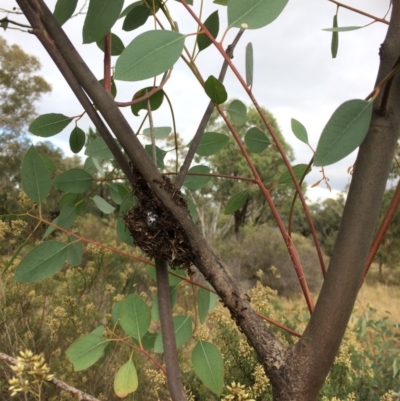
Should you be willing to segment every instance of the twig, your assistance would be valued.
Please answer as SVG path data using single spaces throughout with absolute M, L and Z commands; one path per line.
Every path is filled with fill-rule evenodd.
M 339 2 L 335 0 L 327 0 L 339 6 L 347 9 L 362 15 L 370 18 L 378 22 L 381 22 L 386 24 L 389 25 L 389 21 L 385 20 L 387 19 L 377 17 L 371 14 L 367 13 L 363 11 L 344 4 Z
M 56 386 L 67 392 L 79 400 L 84 401 L 100 401 L 100 400 L 78 389 L 73 387 L 62 381 L 56 378 L 54 378 L 46 382 L 52 383 Z M 6 362 L 11 365 L 16 365 L 20 362 L 16 358 L 0 352 L 0 359 Z

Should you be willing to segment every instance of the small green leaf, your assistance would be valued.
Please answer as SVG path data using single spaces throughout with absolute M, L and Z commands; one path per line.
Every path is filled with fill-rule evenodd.
M 186 188 L 193 190 L 195 190 L 199 189 L 203 187 L 209 183 L 211 179 L 211 176 L 193 175 L 188 174 L 183 184 Z M 189 169 L 189 173 L 205 174 L 209 174 L 211 169 L 207 166 L 202 165 L 198 165 Z
M 303 124 L 301 123 L 297 120 L 293 118 L 291 120 L 291 125 L 292 131 L 297 138 L 301 141 L 306 144 L 308 144 L 308 136 L 307 131 Z
M 254 60 L 252 43 L 248 43 L 246 47 L 246 54 L 245 58 L 246 62 L 245 61 L 246 75 L 246 82 L 249 87 L 252 87 L 253 83 L 253 82 Z
M 102 356 L 104 351 L 108 344 L 108 340 L 101 336 L 93 334 L 89 334 L 81 337 L 71 344 L 69 348 L 66 351 L 66 355 L 69 360 L 74 366 L 74 371 L 80 371 L 88 368 L 96 363 Z
M 78 193 L 82 193 L 89 189 L 92 184 L 94 180 L 92 176 L 84 170 L 80 169 L 71 169 L 57 176 L 53 181 L 53 185 L 57 188 L 65 192 Z
M 249 191 L 245 190 L 238 193 L 233 196 L 228 202 L 225 207 L 224 213 L 227 214 L 231 214 L 235 212 L 241 208 L 246 202 L 248 198 Z
M 68 247 L 67 260 L 71 267 L 75 267 L 79 266 L 82 262 L 83 249 L 83 245 L 82 241 L 77 241 L 76 237 L 70 236 L 68 242 L 71 245 Z
M 204 85 L 204 88 L 206 93 L 214 104 L 221 104 L 225 102 L 226 101 L 228 96 L 224 86 L 218 79 L 211 75 L 210 75 L 206 81 Z
M 219 30 L 219 18 L 218 11 L 215 11 L 208 17 L 204 23 L 204 24 L 211 34 L 214 39 L 217 37 Z M 205 49 L 213 43 L 211 41 L 206 34 L 202 33 L 198 34 L 196 39 L 199 50 L 200 51 L 204 50 Z
M 292 166 L 293 171 L 297 181 L 300 181 L 304 174 L 308 168 L 308 164 L 297 164 L 299 165 Z M 291 176 L 288 170 L 286 170 L 280 177 L 278 180 L 278 184 L 282 185 L 291 184 L 293 181 Z M 307 174 L 311 171 L 311 167 L 307 173 Z
M 184 46 L 185 36 L 177 32 L 162 30 L 154 30 L 145 32 L 137 36 L 126 48 L 118 59 L 115 68 L 115 79 L 126 81 L 138 81 L 153 77 L 165 72 L 172 67 L 179 58 L 182 52 Z
M 248 29 L 257 29 L 266 26 L 275 20 L 282 12 L 289 0 L 245 0 L 247 1 L 239 0 L 228 0 L 228 28 L 235 27 L 239 28 L 244 27 Z
M 94 163 L 94 158 L 90 157 L 87 157 L 84 163 L 84 170 L 90 174 L 95 174 L 97 171 L 97 169 Z
M 113 77 L 111 77 L 111 89 L 110 87 L 112 97 L 115 98 L 117 94 L 117 88 Z M 102 86 L 104 87 L 104 79 L 100 79 L 99 82 L 101 85 Z
M 165 169 L 164 159 L 167 153 L 167 152 L 163 150 L 156 146 L 156 150 L 157 168 L 163 169 L 164 167 Z M 145 145 L 145 150 L 150 158 L 153 160 L 153 152 L 152 145 Z
M 339 37 L 338 32 L 333 31 L 332 33 L 331 46 L 331 50 L 332 58 L 336 58 L 338 50 L 339 41 Z M 337 28 L 338 27 L 337 20 L 337 13 L 333 18 L 333 28 Z
M 149 97 L 150 109 L 153 111 L 157 110 L 161 105 L 164 99 L 164 94 L 163 90 L 159 90 Z M 131 109 L 133 114 L 137 117 L 140 110 L 148 110 L 148 104 L 147 99 L 131 105 Z M 152 89 L 152 87 L 148 87 L 143 89 L 142 89 L 135 93 L 132 100 L 140 98 Z
M 125 48 L 125 47 L 121 39 L 116 35 L 112 33 L 111 36 L 111 56 L 116 56 L 120 55 Z M 105 41 L 104 37 L 103 37 L 96 41 L 97 46 L 104 52 L 105 50 Z
M 270 141 L 265 134 L 265 133 L 256 127 L 252 127 L 246 132 L 245 137 L 245 143 L 250 152 L 257 153 L 259 153 L 266 149 L 270 144 Z
M 208 342 L 202 341 L 198 341 L 192 352 L 192 362 L 195 373 L 205 386 L 218 396 L 222 393 L 224 373 L 223 360 L 220 352 L 216 346 Z
M 44 162 L 34 146 L 31 146 L 28 150 L 23 159 L 21 174 L 21 182 L 23 190 L 31 200 L 39 204 L 46 198 L 49 193 L 51 186 L 51 181 L 49 172 Z
M 20 282 L 34 282 L 44 280 L 57 272 L 64 264 L 67 256 L 67 248 L 70 245 L 54 241 L 49 241 L 40 244 L 32 249 L 21 261 L 16 270 L 15 275 L 15 281 Z
M 29 127 L 29 131 L 34 135 L 41 137 L 50 137 L 59 133 L 66 127 L 67 127 L 72 120 L 73 119 L 62 114 L 51 113 L 49 114 L 45 114 L 38 117 L 31 123 Z
M 121 241 L 125 243 L 130 246 L 133 246 L 133 242 L 132 237 L 122 218 L 119 217 L 117 220 L 116 230 L 117 234 Z
M 52 225 L 48 225 L 48 226 L 42 238 L 42 240 L 44 240 L 52 233 L 56 230 L 56 227 L 53 225 L 57 225 L 58 217 L 57 217 L 51 221 Z
M 126 333 L 132 337 L 137 340 L 141 339 L 148 330 L 151 320 L 151 312 L 144 300 L 137 295 L 130 294 L 123 302 L 120 312 L 120 322 L 121 326 Z
M 57 219 L 57 225 L 62 228 L 69 229 L 74 223 L 77 217 L 77 208 L 74 204 L 68 203 L 61 209 L 61 211 Z
M 204 323 L 208 315 L 210 306 L 210 292 L 202 288 L 198 288 L 197 293 L 197 299 L 198 313 L 200 324 Z
M 98 209 L 105 214 L 110 214 L 114 212 L 115 209 L 116 208 L 111 205 L 104 199 L 97 195 L 96 194 L 93 198 L 93 200 Z
M 170 127 L 154 127 L 154 135 L 155 139 L 163 139 L 167 138 L 170 134 L 172 130 L 172 128 Z M 150 128 L 147 128 L 143 130 L 143 135 L 145 135 L 147 137 L 151 137 L 151 132 Z
M 147 20 L 151 13 L 151 9 L 143 5 L 139 5 L 135 7 L 127 14 L 127 15 L 124 21 L 122 29 L 125 31 L 131 31 L 136 29 L 145 24 Z
M 143 1 L 141 0 L 133 3 L 126 7 L 121 13 L 119 17 L 119 19 L 124 17 L 134 8 L 138 6 L 143 4 Z
M 233 124 L 237 124 L 237 125 L 246 123 L 247 119 L 247 109 L 246 107 L 241 101 L 237 100 L 233 100 L 229 106 L 227 110 L 229 114 L 231 120 Z
M 124 188 L 126 187 L 121 184 L 117 183 L 107 183 L 110 192 L 110 196 L 113 202 L 117 204 L 117 205 L 121 205 L 123 200 L 123 195 L 122 197 L 119 188 L 120 186 Z M 127 193 L 127 191 L 124 196 L 125 197 Z
M 79 0 L 57 0 L 57 2 L 53 14 L 58 23 L 62 26 L 67 20 L 69 20 L 75 11 L 78 1 Z
M 123 6 L 124 0 L 90 0 L 88 9 L 83 27 L 83 43 L 86 44 L 95 42 L 104 37 L 111 29 L 114 24 L 117 20 L 121 12 Z
M 82 212 L 85 205 L 85 203 L 83 195 L 78 193 L 79 194 L 73 193 L 67 193 L 61 198 L 59 202 L 59 206 L 60 210 L 63 209 L 64 206 L 69 203 L 75 205 L 76 205 L 76 210 L 79 215 Z
M 116 395 L 121 398 L 125 398 L 127 395 L 136 391 L 138 386 L 138 378 L 136 370 L 133 362 L 130 358 L 126 363 L 119 368 L 114 379 L 114 390 Z
M 229 137 L 227 135 L 213 132 L 205 132 L 202 136 L 201 140 L 197 149 L 196 150 L 196 154 L 203 156 L 208 156 L 212 155 L 216 153 L 222 149 L 227 145 L 229 141 Z
M 192 318 L 188 315 L 186 316 L 174 316 L 173 321 L 176 343 L 176 347 L 179 348 L 185 344 L 191 336 L 192 332 Z M 159 332 L 155 341 L 154 346 L 154 353 L 163 353 L 164 351 L 162 338 L 162 334 L 163 333 Z
M 41 154 L 40 155 L 40 156 L 50 174 L 55 173 L 57 170 L 57 166 L 56 168 L 55 164 L 51 158 L 45 155 Z
M 325 166 L 336 162 L 344 158 L 361 145 L 368 131 L 372 114 L 372 102 L 363 100 L 356 99 L 345 102 L 337 108 L 326 125 L 320 137 L 314 158 L 314 166 Z
M 336 27 L 338 26 L 331 28 L 322 29 L 323 31 L 332 32 L 344 32 L 357 30 L 366 27 L 364 26 L 356 26 L 340 27 Z
M 85 155 L 102 160 L 113 160 L 114 156 L 105 142 L 102 137 L 98 137 L 88 144 L 88 145 L 85 150 Z
M 84 146 L 85 144 L 86 136 L 84 131 L 83 130 L 76 126 L 71 132 L 69 142 L 71 151 L 76 154 L 80 152 Z

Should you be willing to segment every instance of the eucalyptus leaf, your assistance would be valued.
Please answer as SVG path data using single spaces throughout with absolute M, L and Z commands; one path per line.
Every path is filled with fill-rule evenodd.
M 36 246 L 22 259 L 15 272 L 15 281 L 20 282 L 35 282 L 43 280 L 51 276 L 61 269 L 67 258 L 67 250 L 69 245 L 55 241 L 47 241 Z
M 331 48 L 331 50 L 332 58 L 336 58 L 338 50 L 339 40 L 339 36 L 338 32 L 332 31 Z M 337 13 L 333 18 L 333 28 L 337 28 L 338 26 L 337 17 Z
M 173 319 L 174 330 L 175 334 L 176 346 L 178 348 L 182 347 L 189 339 L 192 333 L 192 319 L 190 315 L 184 315 L 180 316 L 174 316 Z M 159 332 L 155 341 L 154 346 L 154 353 L 163 353 L 164 351 L 163 343 L 162 338 L 162 332 Z
M 346 101 L 337 108 L 326 125 L 322 133 L 318 143 L 314 158 L 314 166 L 325 166 L 336 162 L 344 158 L 361 145 L 369 129 L 372 113 L 373 106 L 372 101 L 368 101 L 356 99 L 354 100 Z
M 132 113 L 136 116 L 138 116 L 140 110 L 146 110 L 147 112 L 148 106 L 148 102 L 149 100 L 151 112 L 157 110 L 161 105 L 164 99 L 164 94 L 163 90 L 159 90 L 153 94 L 147 99 L 131 105 Z M 142 97 L 153 88 L 152 87 L 148 87 L 142 89 L 135 93 L 132 100 L 134 100 Z
M 139 35 L 127 46 L 118 59 L 116 65 L 114 78 L 119 80 L 128 81 L 138 81 L 153 77 L 165 72 L 172 67 L 179 58 L 183 50 L 185 38 L 185 36 L 177 32 L 162 30 L 155 30 L 145 32 Z
M 219 18 L 218 11 L 214 11 L 205 21 L 204 24 L 206 28 L 207 28 L 214 39 L 218 36 L 219 28 Z M 206 34 L 202 33 L 198 34 L 196 39 L 199 50 L 200 51 L 204 50 L 205 49 L 212 44 L 211 40 L 209 38 Z
M 157 168 L 163 169 L 165 166 L 164 161 L 165 155 L 166 157 L 167 152 L 156 146 L 156 154 Z M 145 145 L 145 150 L 150 158 L 153 159 L 153 152 L 152 145 Z
M 246 82 L 249 87 L 252 87 L 253 84 L 254 66 L 253 46 L 251 42 L 246 46 L 246 54 L 245 58 L 246 62 L 245 61 L 246 71 Z
M 233 124 L 237 124 L 238 125 L 243 124 L 247 122 L 247 109 L 245 105 L 241 101 L 237 100 L 233 100 L 230 104 L 227 110 L 231 120 Z
M 138 6 L 143 4 L 143 1 L 141 0 L 137 1 L 135 1 L 135 2 L 127 6 L 121 13 L 119 17 L 119 19 L 124 17 L 134 8 Z
M 71 267 L 75 267 L 79 266 L 82 262 L 83 250 L 83 245 L 82 241 L 78 241 L 75 237 L 70 236 L 68 241 L 70 245 L 68 247 L 67 260 Z
M 265 133 L 256 127 L 252 127 L 246 132 L 245 137 L 245 143 L 250 152 L 257 153 L 259 153 L 266 149 L 270 144 L 270 141 L 265 134 Z
M 131 31 L 136 29 L 145 24 L 147 20 L 151 13 L 151 9 L 146 6 L 142 5 L 138 5 L 135 7 L 130 11 L 129 12 L 125 18 L 122 29 L 125 31 Z
M 57 166 L 56 168 L 55 164 L 51 158 L 45 155 L 41 154 L 40 155 L 40 156 L 50 174 L 55 173 L 57 170 Z
M 31 134 L 41 137 L 50 137 L 55 135 L 61 132 L 73 119 L 62 114 L 54 113 L 50 113 L 48 114 L 44 114 L 36 118 L 30 125 L 28 129 Z
M 88 173 L 84 170 L 80 169 L 71 169 L 57 176 L 53 181 L 53 185 L 57 188 L 61 190 L 66 192 L 77 193 L 82 193 L 89 189 L 94 181 L 93 177 Z
M 116 374 L 114 379 L 114 383 L 113 387 L 116 395 L 121 398 L 125 398 L 127 395 L 136 391 L 138 386 L 138 378 L 135 366 L 132 360 L 130 358 L 126 363 L 119 368 Z
M 76 193 L 65 193 L 67 194 L 63 195 L 59 202 L 60 211 L 64 206 L 69 203 L 75 205 L 76 205 L 76 210 L 78 214 L 82 212 L 84 208 L 85 204 L 84 198 L 82 194 Z
M 321 29 L 324 31 L 331 32 L 344 32 L 357 30 L 366 27 L 364 26 L 355 26 L 339 27 L 335 26 L 337 27 Z
M 115 209 L 116 208 L 111 205 L 104 199 L 101 197 L 97 195 L 96 194 L 93 198 L 93 200 L 98 209 L 105 214 L 110 214 L 114 212 Z
M 122 10 L 124 0 L 90 0 L 88 9 L 83 27 L 83 42 L 84 44 L 96 42 L 105 36 L 111 29 L 114 24 L 117 20 Z
M 69 229 L 74 223 L 78 215 L 77 211 L 77 207 L 73 204 L 72 203 L 68 203 L 62 208 L 57 220 L 57 225 L 62 228 Z
M 51 184 L 50 174 L 45 164 L 40 155 L 34 146 L 31 146 L 26 153 L 23 159 L 21 174 L 21 180 L 22 188 L 29 198 L 40 205 L 50 192 Z
M 196 154 L 203 156 L 209 156 L 214 154 L 223 149 L 228 143 L 230 139 L 227 135 L 214 132 L 205 132 L 202 136 L 199 144 L 196 150 Z
M 118 36 L 113 33 L 111 33 L 111 56 L 116 56 L 120 55 L 125 48 L 125 47 L 122 41 Z M 104 38 L 102 38 L 98 40 L 97 39 L 96 43 L 99 48 L 104 52 L 105 50 L 105 42 Z
M 231 214 L 235 212 L 241 208 L 246 202 L 248 198 L 249 191 L 248 190 L 244 190 L 234 195 L 227 203 L 225 207 L 224 213 L 227 214 Z
M 210 168 L 207 166 L 202 165 L 198 165 L 189 169 L 188 174 L 183 184 L 186 188 L 193 190 L 195 190 L 199 189 L 203 187 L 209 183 L 211 179 L 211 176 L 194 175 L 190 175 L 190 173 L 207 174 L 211 173 L 210 172 Z
M 307 131 L 303 124 L 301 123 L 297 120 L 293 118 L 291 120 L 291 125 L 292 131 L 296 137 L 298 139 L 303 142 L 303 143 L 308 144 L 308 136 Z
M 221 104 L 225 102 L 226 101 L 228 96 L 224 86 L 218 79 L 211 75 L 208 78 L 205 82 L 204 87 L 206 93 L 214 104 Z
M 80 152 L 84 146 L 85 145 L 86 137 L 85 133 L 83 130 L 76 126 L 71 132 L 69 142 L 71 151 L 76 154 Z
M 192 363 L 195 373 L 205 386 L 218 396 L 222 393 L 223 385 L 224 371 L 223 360 L 220 352 L 216 346 L 206 341 L 198 341 L 192 352 Z
M 210 307 L 210 292 L 200 287 L 197 291 L 197 301 L 198 313 L 200 324 L 204 323 L 208 315 Z
M 306 175 L 307 174 L 312 170 L 310 168 L 307 172 L 308 166 L 307 164 L 299 164 L 291 167 L 298 182 L 299 181 L 300 181 L 306 171 L 307 171 Z M 286 170 L 280 177 L 278 180 L 278 184 L 283 185 L 290 184 L 294 181 L 293 180 L 288 170 Z
M 117 89 L 114 78 L 112 76 L 111 79 L 111 86 L 110 91 L 113 98 L 115 98 L 117 94 Z M 104 88 L 104 79 L 100 79 L 99 82 Z
M 102 160 L 113 160 L 114 156 L 105 142 L 102 137 L 98 137 L 88 144 L 88 145 L 85 150 L 85 155 Z
M 239 0 L 228 0 L 228 24 L 229 28 L 233 27 L 251 29 L 257 29 L 266 26 L 275 20 L 283 10 L 288 2 L 288 0 L 245 0 L 247 1 Z
M 154 127 L 153 130 L 155 139 L 166 139 L 170 134 L 172 130 L 172 128 L 170 127 Z M 151 132 L 150 128 L 145 128 L 143 131 L 143 135 L 144 135 L 147 137 L 151 137 Z
M 121 326 L 126 333 L 135 339 L 140 340 L 144 335 L 147 331 L 150 325 L 151 319 L 151 313 L 149 308 L 143 299 L 136 295 L 130 294 L 125 300 L 121 301 L 123 303 L 120 312 L 120 322 Z
M 65 22 L 69 20 L 75 11 L 78 1 L 79 0 L 57 0 L 57 2 L 53 14 L 58 23 L 62 26 Z

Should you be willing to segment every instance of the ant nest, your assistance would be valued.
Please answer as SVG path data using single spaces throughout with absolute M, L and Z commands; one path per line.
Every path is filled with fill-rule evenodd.
M 181 267 L 188 268 L 192 265 L 193 255 L 192 249 L 183 229 L 180 224 L 170 212 L 154 194 L 149 186 L 138 170 L 134 169 L 136 179 L 133 187 L 133 191 L 138 200 L 135 206 L 130 209 L 124 216 L 124 221 L 132 236 L 134 244 L 140 248 L 148 257 L 167 260 L 172 268 Z M 187 202 L 168 177 L 163 176 L 163 181 L 159 184 L 165 191 L 171 194 L 174 201 L 178 206 L 188 210 Z

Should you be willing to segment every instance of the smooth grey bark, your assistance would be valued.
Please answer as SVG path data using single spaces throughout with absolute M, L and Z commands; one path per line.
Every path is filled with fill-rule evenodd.
M 400 113 L 396 113 L 400 105 L 400 81 L 396 76 L 392 85 L 385 116 L 378 113 L 380 98 L 376 100 L 370 130 L 360 149 L 347 202 L 327 276 L 314 312 L 302 338 L 294 347 L 287 349 L 279 342 L 253 309 L 200 234 L 186 210 L 176 205 L 168 192 L 160 184 L 163 179 L 124 118 L 110 95 L 106 93 L 76 51 L 42 0 L 17 0 L 39 39 L 50 53 L 58 52 L 57 57 L 61 55 L 78 83 L 94 104 L 123 147 L 130 160 L 143 176 L 154 193 L 180 224 L 188 239 L 193 253 L 193 262 L 215 289 L 237 324 L 257 353 L 273 385 L 274 399 L 278 401 L 290 400 L 315 401 L 332 364 L 345 331 L 358 291 L 375 228 L 378 214 L 393 154 L 396 147 L 400 125 Z M 378 82 L 391 71 L 400 53 L 400 7 L 399 0 L 394 0 L 392 18 L 387 37 L 382 48 L 381 61 L 378 77 Z

